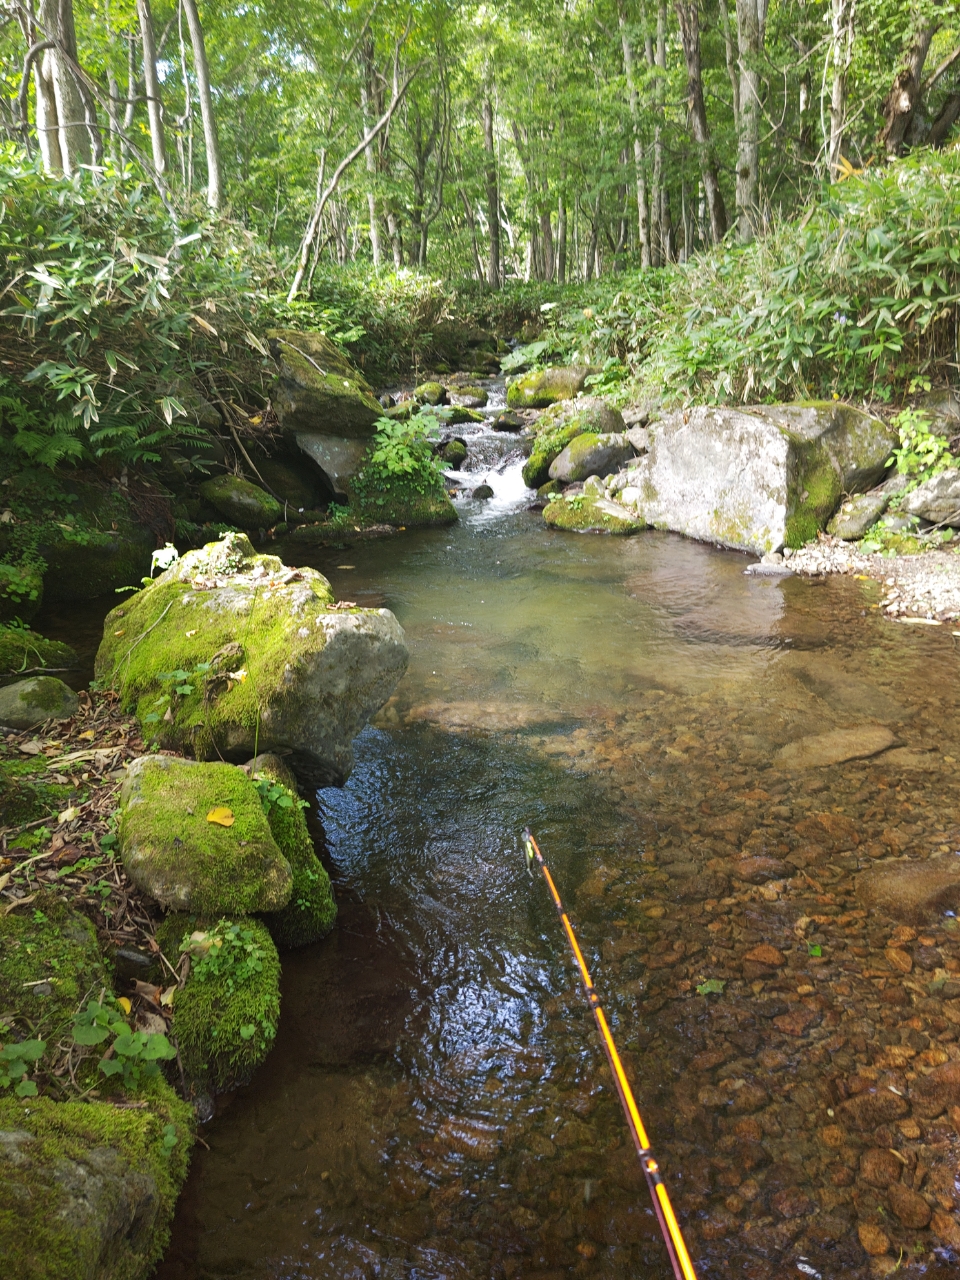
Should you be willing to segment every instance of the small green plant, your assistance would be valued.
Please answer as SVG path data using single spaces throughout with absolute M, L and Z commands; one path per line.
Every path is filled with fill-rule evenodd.
M 895 462 L 899 473 L 922 481 L 957 465 L 958 461 L 951 453 L 949 440 L 931 431 L 929 415 L 921 410 L 906 407 L 892 420 L 900 433 L 900 445 L 893 452 L 888 464 Z
M 304 808 L 308 807 L 307 802 L 294 796 L 286 787 L 262 775 L 255 775 L 253 779 L 254 785 L 258 792 L 265 814 L 269 815 L 272 808 L 289 809 L 296 807 Z
M 14 1093 L 20 1097 L 36 1096 L 38 1092 L 36 1083 L 27 1076 L 42 1056 L 46 1047 L 46 1042 L 34 1039 L 7 1044 L 0 1049 L 0 1090 L 13 1086 Z
M 77 1014 L 72 1029 L 73 1040 L 79 1046 L 92 1046 L 111 1041 L 99 1065 L 100 1072 L 107 1077 L 121 1076 L 124 1087 L 134 1090 L 146 1080 L 159 1074 L 161 1061 L 173 1059 L 177 1054 L 165 1034 L 134 1031 L 126 1020 L 122 1006 L 111 996 L 104 994 L 100 1001 L 92 1000 Z
M 193 681 L 207 674 L 213 665 L 209 662 L 199 662 L 190 672 L 180 669 L 170 672 L 158 673 L 157 679 L 164 685 L 170 686 L 154 702 L 155 709 L 144 716 L 144 723 L 155 724 L 163 718 L 173 718 L 174 699 L 190 696 L 196 690 Z
M 208 931 L 197 931 L 185 938 L 181 944 L 179 952 L 191 955 L 191 980 L 199 982 L 221 980 L 231 993 L 262 970 L 265 956 L 252 931 L 224 918 Z

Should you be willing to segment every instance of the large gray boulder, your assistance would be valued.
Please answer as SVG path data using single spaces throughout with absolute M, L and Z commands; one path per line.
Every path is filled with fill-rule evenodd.
M 162 755 L 137 758 L 129 764 L 120 797 L 120 850 L 125 869 L 134 884 L 166 909 L 215 916 L 279 910 L 289 901 L 293 884 L 292 868 L 274 839 L 258 792 L 247 773 L 232 764 L 204 763 Z
M 619 470 L 624 464 L 635 456 L 634 448 L 627 436 L 621 433 L 598 434 L 587 431 L 573 439 L 550 465 L 548 474 L 550 479 L 565 483 L 581 481 L 590 476 L 606 476 Z
M 844 501 L 835 515 L 827 525 L 827 532 L 848 542 L 860 539 L 885 512 L 891 495 L 881 492 L 866 494 L 858 494 Z
M 61 719 L 71 716 L 77 711 L 78 703 L 76 695 L 63 681 L 51 676 L 35 676 L 0 688 L 0 725 L 17 730 L 31 729 L 51 719 Z
M 244 534 L 227 534 L 223 540 L 186 555 L 148 587 L 123 602 L 108 615 L 96 665 L 99 680 L 119 691 L 124 705 L 136 710 L 147 739 L 201 758 L 245 761 L 258 750 L 284 753 L 306 784 L 341 785 L 352 769 L 352 739 L 389 697 L 407 667 L 408 653 L 402 629 L 389 609 L 337 607 L 328 581 L 314 569 L 286 567 L 277 557 L 257 555 Z
M 799 547 L 816 536 L 839 505 L 842 495 L 866 491 L 881 479 L 898 435 L 891 427 L 858 409 L 843 404 L 828 402 L 738 409 L 701 407 L 670 414 L 652 428 L 650 452 L 638 464 L 636 509 L 650 525 L 762 555 L 786 546 Z
M 295 432 L 294 439 L 296 444 L 318 468 L 335 497 L 344 498 L 348 496 L 350 482 L 361 468 L 369 446 L 369 440 L 339 437 L 316 432 Z
M 913 515 L 932 522 L 952 527 L 960 527 L 960 468 L 951 468 L 923 483 L 905 497 L 900 509 L 907 515 Z
M 199 485 L 199 493 L 229 522 L 245 529 L 267 529 L 281 519 L 283 509 L 274 497 L 258 486 L 243 478 L 230 474 L 224 474 L 205 481 Z

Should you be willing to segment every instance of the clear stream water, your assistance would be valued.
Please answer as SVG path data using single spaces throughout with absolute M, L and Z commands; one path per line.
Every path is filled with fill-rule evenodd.
M 325 942 L 284 957 L 282 1019 L 276 1048 L 252 1085 L 224 1101 L 195 1155 L 160 1280 L 401 1280 L 667 1276 L 667 1264 L 637 1162 L 544 885 L 527 877 L 517 837 L 526 822 L 535 830 L 579 930 L 703 1277 L 868 1276 L 855 1224 L 867 1211 L 855 1180 L 863 1145 L 907 1143 L 901 1132 L 848 1136 L 845 1148 L 822 1138 L 828 1114 L 858 1070 L 876 1081 L 912 1010 L 882 999 L 886 983 L 859 974 L 887 941 L 860 918 L 833 930 L 861 867 L 880 854 L 932 851 L 959 819 L 956 643 L 948 630 L 900 627 L 878 617 L 876 583 L 744 577 L 747 558 L 655 532 L 627 540 L 551 533 L 525 508 L 514 439 L 478 428 L 471 439 L 471 484 L 488 478 L 497 496 L 486 504 L 460 499 L 460 525 L 313 555 L 341 598 L 392 608 L 408 634 L 411 666 L 390 704 L 356 742 L 356 767 L 345 788 L 320 791 L 316 805 L 340 905 L 339 926 Z M 863 723 L 887 725 L 926 762 L 907 777 L 878 758 L 795 775 L 777 765 L 778 747 L 803 735 Z M 756 888 L 731 872 L 743 855 L 789 856 L 815 887 L 781 878 Z M 775 1029 L 769 1012 L 801 1010 L 818 997 L 822 1022 L 798 1037 Z M 791 951 L 786 971 L 745 970 L 741 955 L 764 940 Z M 913 1053 L 952 1053 L 950 1024 L 920 1019 Z M 797 944 L 796 919 L 820 911 L 826 943 L 816 962 Z M 846 835 L 797 836 L 824 811 L 849 820 Z M 923 1131 L 929 1167 L 951 1156 L 949 1133 Z M 915 1231 L 929 1275 L 940 1274 L 930 1231 Z M 932 938 L 941 965 L 955 938 L 947 919 Z M 723 995 L 698 996 L 696 986 L 719 974 Z

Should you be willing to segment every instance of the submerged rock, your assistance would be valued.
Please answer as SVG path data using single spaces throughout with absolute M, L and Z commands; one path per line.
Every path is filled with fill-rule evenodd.
M 913 925 L 934 922 L 948 910 L 960 910 L 960 857 L 954 852 L 922 860 L 903 860 L 872 866 L 858 876 L 856 884 L 857 896 L 863 904 L 892 918 Z
M 857 495 L 844 501 L 840 508 L 827 525 L 827 532 L 846 541 L 855 541 L 860 539 L 884 513 L 890 500 L 890 495 L 885 493 L 869 493 Z
M 776 758 L 780 765 L 789 768 L 812 768 L 838 764 L 848 760 L 871 757 L 892 746 L 895 741 L 894 735 L 889 729 L 874 725 L 865 725 L 852 728 L 835 730 L 824 734 L 807 736 L 783 746 L 777 753 Z
M 897 435 L 888 425 L 851 406 L 829 402 L 734 409 L 701 407 L 671 414 L 658 422 L 648 455 L 641 462 L 637 508 L 651 525 L 761 555 L 788 546 L 798 548 L 818 534 L 835 510 L 843 494 L 859 493 L 880 481 Z
M 901 510 L 907 515 L 917 516 L 925 520 L 952 527 L 960 527 L 960 467 L 947 470 L 920 485 L 903 499 Z
M 199 492 L 230 523 L 246 529 L 269 528 L 282 517 L 282 508 L 275 498 L 258 486 L 241 477 L 224 474 L 200 483 Z
M 353 768 L 352 739 L 387 698 L 406 669 L 408 657 L 403 631 L 389 609 L 336 608 L 328 581 L 314 569 L 289 569 L 277 557 L 256 555 L 246 536 L 229 533 L 223 540 L 186 555 L 149 586 L 109 613 L 96 663 L 98 679 L 118 689 L 124 706 L 134 708 L 147 737 L 205 759 L 248 760 L 256 749 L 287 752 L 298 775 L 324 785 L 341 785 Z M 188 679 L 173 678 L 181 670 Z
M 120 850 L 127 874 L 138 887 L 167 909 L 212 914 L 279 910 L 290 900 L 293 881 L 291 868 L 272 835 L 256 786 L 243 771 L 229 764 L 198 762 L 157 755 L 141 757 L 130 763 L 121 793 Z
M 71 716 L 77 711 L 78 703 L 76 695 L 64 682 L 53 676 L 34 676 L 0 688 L 0 724 L 12 729 L 21 730 L 33 728 L 50 719 L 61 719 Z
M 597 434 L 585 431 L 569 443 L 549 466 L 549 478 L 564 483 L 581 481 L 591 476 L 606 476 L 616 471 L 634 456 L 634 449 L 626 435 L 618 433 Z
M 583 390 L 586 379 L 592 370 L 587 366 L 571 366 L 567 367 L 552 367 L 522 375 L 507 387 L 507 404 L 509 408 L 545 408 L 560 401 L 572 400 Z
M 484 483 L 474 488 L 471 494 L 472 498 L 478 500 L 489 500 L 495 496 L 493 488 L 488 484 Z

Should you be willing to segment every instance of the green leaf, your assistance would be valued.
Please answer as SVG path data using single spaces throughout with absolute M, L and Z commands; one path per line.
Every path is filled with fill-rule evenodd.
M 698 985 L 696 989 L 698 994 L 702 995 L 717 994 L 722 994 L 725 986 L 725 981 L 717 979 L 709 979 Z
M 109 1037 L 110 1032 L 108 1027 L 96 1024 L 88 1025 L 75 1024 L 73 1028 L 73 1038 L 78 1045 L 90 1046 L 102 1043 Z
M 20 1097 L 28 1097 L 37 1096 L 38 1092 L 37 1085 L 31 1080 L 22 1080 L 15 1086 L 14 1093 Z

